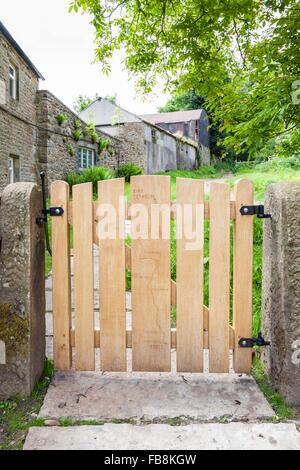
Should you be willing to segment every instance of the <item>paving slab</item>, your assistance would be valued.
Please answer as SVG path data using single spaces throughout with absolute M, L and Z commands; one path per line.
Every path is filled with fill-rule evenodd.
M 274 417 L 274 412 L 261 392 L 253 378 L 245 374 L 239 376 L 235 374 L 191 374 L 135 372 L 111 373 L 81 372 L 69 371 L 56 373 L 46 395 L 39 417 L 54 419 L 69 417 L 75 421 L 91 419 L 100 421 L 115 419 L 124 420 L 137 419 L 162 421 L 181 416 L 190 418 L 194 420 L 212 420 L 226 417 L 230 420 L 254 420 Z
M 142 426 L 136 426 L 129 424 L 108 424 L 101 426 L 49 427 L 30 427 L 23 450 L 166 450 L 300 450 L 300 436 L 294 424 L 280 423 L 276 424 L 266 423 L 257 424 L 237 423 L 222 424 L 218 423 L 198 424 L 193 424 L 185 426 L 172 426 L 164 424 L 154 424 Z

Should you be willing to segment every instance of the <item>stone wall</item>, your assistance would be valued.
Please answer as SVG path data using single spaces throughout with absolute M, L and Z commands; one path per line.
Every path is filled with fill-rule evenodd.
M 40 170 L 39 164 L 37 160 L 36 149 L 36 129 L 34 126 L 36 123 L 36 92 L 38 88 L 38 78 L 3 36 L 0 33 L 0 87 L 1 91 L 0 110 L 0 192 L 9 183 L 8 168 L 8 160 L 10 156 L 18 157 L 20 165 L 20 179 L 26 181 L 35 181 Z M 19 92 L 16 100 L 9 96 L 9 66 L 10 62 L 14 65 L 18 72 Z
M 265 194 L 265 212 L 272 214 L 272 219 L 265 219 L 264 224 L 263 253 L 262 317 L 262 331 L 265 338 L 271 341 L 271 346 L 262 348 L 262 360 L 274 387 L 284 398 L 288 404 L 300 407 L 300 257 L 300 182 L 282 182 L 269 185 Z
M 116 169 L 123 164 L 133 163 L 141 168 L 147 174 L 147 155 L 145 137 L 143 122 L 129 122 L 124 124 L 108 127 L 106 127 L 110 135 L 114 136 L 118 139 L 117 146 L 119 150 L 115 155 L 101 155 L 100 164 L 107 168 Z M 101 127 L 96 129 L 101 133 Z
M 81 129 L 84 131 L 86 127 L 86 123 L 78 118 L 78 116 L 73 112 L 49 91 L 41 90 L 37 94 L 37 118 L 40 126 L 49 130 L 40 129 L 38 133 L 38 155 L 48 179 L 49 184 L 56 180 L 64 179 L 69 172 L 78 172 L 77 161 L 77 157 L 78 147 L 86 147 L 94 150 L 97 164 L 98 156 L 98 144 L 93 142 L 91 138 L 83 134 L 82 138 L 78 141 L 74 140 L 73 135 L 76 129 L 75 121 L 81 122 Z M 117 139 L 108 136 L 102 132 L 97 131 L 99 135 L 111 140 L 112 148 L 117 149 L 119 143 Z M 67 118 L 66 122 L 59 126 L 58 119 L 59 114 L 64 114 Z M 106 150 L 101 155 L 101 165 L 102 159 L 106 160 L 110 155 Z M 75 152 L 73 156 L 67 146 L 71 146 Z M 116 154 L 119 150 L 115 150 Z M 107 158 L 103 158 L 105 154 Z
M 36 217 L 41 216 L 42 204 L 41 190 L 35 183 L 14 183 L 6 187 L 1 196 L 0 219 L 0 239 L 2 239 L 0 254 L 0 401 L 18 394 L 24 397 L 32 392 L 36 381 L 41 375 L 43 371 L 45 358 L 45 263 L 44 240 L 44 227 L 36 225 Z
M 200 144 L 200 156 L 199 154 L 200 164 L 201 166 L 208 165 L 212 164 L 212 159 L 211 155 L 210 148 Z

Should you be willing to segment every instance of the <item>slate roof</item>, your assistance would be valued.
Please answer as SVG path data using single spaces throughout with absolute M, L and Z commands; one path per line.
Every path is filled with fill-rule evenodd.
M 44 80 L 44 78 L 31 61 L 18 44 L 14 39 L 9 32 L 5 27 L 1 21 L 0 22 L 0 32 L 3 35 L 16 51 L 23 59 L 32 71 L 36 74 L 38 78 Z
M 140 118 L 153 124 L 166 123 L 187 122 L 200 119 L 201 114 L 203 111 L 202 109 L 198 109 L 199 110 L 180 111 L 161 113 L 151 114 L 139 115 Z

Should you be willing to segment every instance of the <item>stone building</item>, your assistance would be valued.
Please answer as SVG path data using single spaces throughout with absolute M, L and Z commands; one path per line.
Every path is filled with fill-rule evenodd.
M 92 120 L 98 130 L 106 133 L 121 140 L 119 160 L 121 164 L 130 161 L 138 165 L 147 173 L 152 173 L 177 169 L 193 170 L 198 168 L 199 163 L 198 152 L 198 142 L 180 135 L 174 135 L 166 129 L 157 126 L 149 121 L 145 120 L 142 116 L 137 116 L 102 98 L 98 98 L 88 107 L 78 115 L 85 121 Z M 107 166 L 115 167 L 117 163 L 113 157 L 102 162 Z
M 196 110 L 191 110 L 150 114 L 139 116 L 143 119 L 175 135 L 183 136 L 184 138 L 191 139 L 198 143 L 199 151 L 200 157 L 201 155 L 202 164 L 210 164 L 210 146 L 209 119 L 205 109 L 198 109 Z
M 36 95 L 40 80 L 44 80 L 42 76 L 12 37 L 0 21 L 0 191 L 9 183 L 22 180 L 35 182 L 39 168 L 36 145 L 37 133 Z
M 99 146 L 86 131 L 87 124 L 82 120 L 50 92 L 45 90 L 39 90 L 39 82 L 43 77 L 0 21 L 0 192 L 9 183 L 19 181 L 40 182 L 39 175 L 40 171 L 46 172 L 49 183 L 57 179 L 64 179 L 67 173 L 83 169 L 98 162 L 99 158 Z M 101 153 L 102 159 L 105 154 L 107 158 L 113 153 L 118 160 L 120 140 L 99 131 L 97 135 L 111 144 Z

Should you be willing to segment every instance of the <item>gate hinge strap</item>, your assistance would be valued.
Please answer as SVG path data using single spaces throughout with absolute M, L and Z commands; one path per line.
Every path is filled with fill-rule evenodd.
M 266 346 L 270 345 L 270 341 L 265 341 L 260 331 L 257 338 L 254 337 L 250 338 L 241 338 L 238 343 L 241 348 L 252 348 L 255 344 L 259 346 Z
M 264 205 L 254 205 L 250 206 L 242 206 L 240 209 L 240 213 L 243 215 L 257 215 L 258 218 L 271 218 L 271 214 L 265 214 L 264 211 Z

